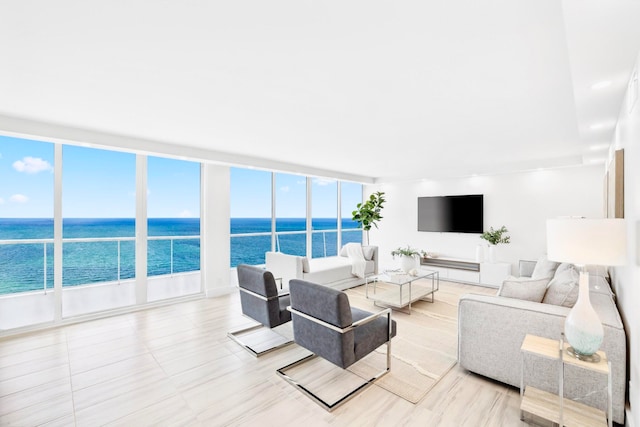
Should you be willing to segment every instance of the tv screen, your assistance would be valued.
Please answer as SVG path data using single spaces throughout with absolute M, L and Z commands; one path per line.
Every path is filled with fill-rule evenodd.
M 478 195 L 445 196 L 427 197 L 418 197 L 418 231 L 437 232 L 478 233 L 483 233 L 483 195 Z

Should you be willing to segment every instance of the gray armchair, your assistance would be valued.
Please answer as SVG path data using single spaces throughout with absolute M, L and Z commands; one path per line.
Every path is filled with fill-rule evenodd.
M 257 325 L 227 333 L 227 335 L 252 354 L 257 357 L 293 342 L 292 340 L 277 333 L 270 329 L 281 325 L 291 320 L 291 314 L 287 309 L 290 299 L 288 294 L 278 294 L 276 283 L 272 273 L 261 268 L 244 264 L 239 264 L 237 270 L 242 314 L 260 323 Z
M 391 309 L 373 313 L 351 307 L 346 293 L 325 286 L 302 280 L 295 279 L 290 281 L 291 307 L 294 338 L 295 343 L 312 352 L 313 354 L 277 370 L 278 374 L 291 383 L 327 410 L 331 411 L 351 398 L 378 379 L 390 371 L 391 353 L 391 338 L 396 335 L 396 322 L 391 319 Z M 364 383 L 332 403 L 328 403 L 289 376 L 285 372 L 318 356 L 343 369 L 347 368 L 386 343 L 386 367 L 380 372 L 368 379 L 364 379 Z

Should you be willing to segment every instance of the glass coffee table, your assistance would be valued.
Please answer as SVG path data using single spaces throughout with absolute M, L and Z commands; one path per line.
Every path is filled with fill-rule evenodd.
M 374 301 L 376 306 L 400 309 L 406 308 L 406 312 L 410 315 L 412 303 L 420 300 L 424 300 L 433 303 L 435 292 L 439 290 L 439 271 L 426 270 L 420 269 L 415 276 L 407 274 L 401 271 L 385 271 L 384 273 L 367 277 L 365 283 L 365 290 L 366 298 Z M 426 299 L 429 295 L 431 299 Z

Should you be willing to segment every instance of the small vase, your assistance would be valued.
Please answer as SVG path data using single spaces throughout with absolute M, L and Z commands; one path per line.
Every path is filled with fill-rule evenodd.
M 573 351 L 578 359 L 582 356 L 590 356 L 597 352 L 603 340 L 604 333 L 602 324 L 597 314 L 590 303 L 589 290 L 589 280 L 587 272 L 580 271 L 579 290 L 578 300 L 567 316 L 564 328 L 566 337 L 569 344 L 573 347 Z
M 405 273 L 409 273 L 412 269 L 414 269 L 416 264 L 416 260 L 414 257 L 410 256 L 401 256 L 400 260 L 401 266 L 401 268 Z
M 489 262 L 491 263 L 495 263 L 495 245 L 490 245 L 489 248 Z

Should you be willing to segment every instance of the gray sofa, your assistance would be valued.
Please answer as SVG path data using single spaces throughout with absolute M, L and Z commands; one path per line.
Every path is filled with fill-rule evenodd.
M 522 359 L 520 348 L 526 333 L 553 339 L 559 339 L 564 328 L 565 319 L 571 308 L 567 307 L 498 296 L 468 294 L 461 297 L 459 304 L 459 363 L 465 369 L 516 387 L 520 387 Z M 613 403 L 613 420 L 618 423 L 624 423 L 626 376 L 626 335 L 606 274 L 601 270 L 590 271 L 590 299 L 604 326 L 604 340 L 601 348 L 606 354 L 612 365 Z M 606 376 L 570 366 L 566 366 L 564 384 L 565 396 L 606 411 L 607 381 Z M 557 393 L 559 379 L 557 362 L 536 357 L 526 356 L 525 383 L 550 392 Z M 521 274 L 526 276 L 533 267 L 530 262 L 521 264 Z

